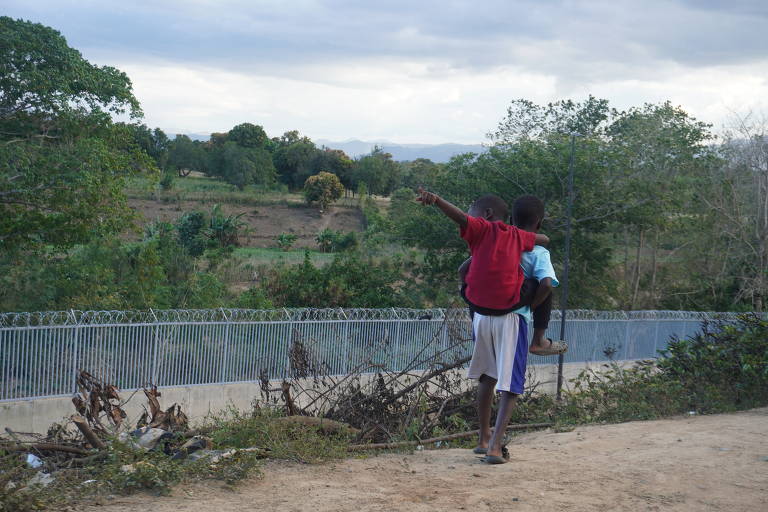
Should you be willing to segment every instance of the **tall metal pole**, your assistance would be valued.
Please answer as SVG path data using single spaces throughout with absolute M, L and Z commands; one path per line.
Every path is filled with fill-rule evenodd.
M 571 242 L 571 225 L 572 215 L 574 170 L 575 140 L 576 134 L 571 133 L 571 140 L 568 177 L 568 194 L 566 216 L 565 250 L 564 259 L 563 285 L 561 299 L 561 320 L 560 339 L 565 341 L 566 311 L 568 303 L 569 279 L 569 265 Z M 560 401 L 563 379 L 563 372 L 564 354 L 558 354 L 558 373 L 557 382 L 556 399 Z

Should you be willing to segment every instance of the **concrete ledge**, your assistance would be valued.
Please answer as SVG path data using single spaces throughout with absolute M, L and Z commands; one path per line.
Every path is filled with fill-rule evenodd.
M 241 411 L 251 410 L 253 400 L 260 396 L 260 382 L 233 383 L 160 388 L 161 395 L 160 402 L 161 407 L 168 408 L 174 403 L 179 404 L 192 423 L 199 422 L 209 415 L 231 408 Z M 70 397 L 57 397 L 15 401 L 0 402 L 0 429 L 9 428 L 18 432 L 46 433 L 53 422 L 65 422 L 75 411 Z M 557 373 L 557 365 L 534 365 L 529 365 L 528 382 L 538 382 L 537 391 L 552 394 L 556 391 Z M 125 406 L 127 424 L 134 425 L 143 412 L 146 400 L 143 394 L 140 390 Z M 568 388 L 568 382 L 586 368 L 591 368 L 599 372 L 604 366 L 604 362 L 596 363 L 568 363 L 564 365 L 564 388 Z M 635 361 L 619 361 L 622 366 L 630 366 Z M 126 398 L 130 395 L 124 390 L 121 395 Z M 273 383 L 272 387 L 279 387 L 279 380 Z M 298 399 L 298 406 L 302 405 L 303 399 Z M 464 376 L 466 370 L 457 370 Z M 474 382 L 467 380 L 467 387 Z M 303 400 L 309 400 L 309 396 L 305 395 Z

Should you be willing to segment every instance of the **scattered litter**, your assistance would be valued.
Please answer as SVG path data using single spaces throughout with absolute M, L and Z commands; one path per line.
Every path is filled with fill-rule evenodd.
M 42 460 L 37 457 L 36 455 L 32 454 L 27 454 L 26 459 L 26 464 L 32 468 L 38 468 L 42 466 L 43 464 Z
M 39 472 L 27 482 L 27 486 L 32 486 L 36 485 L 40 486 L 45 487 L 51 484 L 55 480 L 50 474 L 43 472 Z

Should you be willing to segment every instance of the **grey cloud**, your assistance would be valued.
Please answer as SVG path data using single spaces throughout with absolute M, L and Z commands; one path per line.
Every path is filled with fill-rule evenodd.
M 340 0 L 309 2 L 161 2 L 130 4 L 123 3 L 33 2 L 11 0 L 4 9 L 9 15 L 33 19 L 60 29 L 74 46 L 83 49 L 86 55 L 120 55 L 125 59 L 140 61 L 151 58 L 266 74 L 294 74 L 308 64 L 343 63 L 371 59 L 407 59 L 443 63 L 449 67 L 484 70 L 510 65 L 557 76 L 561 81 L 594 79 L 610 75 L 613 79 L 634 78 L 656 71 L 660 63 L 677 63 L 685 66 L 726 65 L 765 59 L 768 54 L 768 40 L 763 36 L 768 24 L 768 4 L 763 1 L 650 1 L 609 0 L 576 2 L 562 1 L 411 1 L 367 2 Z

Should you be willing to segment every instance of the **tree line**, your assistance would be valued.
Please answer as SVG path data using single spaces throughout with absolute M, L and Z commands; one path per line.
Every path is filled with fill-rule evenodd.
M 575 190 L 571 276 L 571 307 L 622 309 L 764 310 L 768 284 L 768 140 L 765 122 L 750 116 L 739 118 L 722 134 L 668 102 L 617 110 L 606 99 L 566 100 L 541 105 L 525 100 L 514 100 L 489 138 L 487 153 L 458 155 L 445 165 L 423 160 L 396 162 L 380 149 L 354 161 L 342 152 L 320 147 L 293 130 L 271 139 L 258 124 L 243 123 L 200 143 L 180 134 L 171 140 L 159 129 L 141 124 L 142 112 L 127 75 L 112 67 L 89 64 L 54 28 L 0 16 L 0 94 L 0 309 L 130 308 L 240 305 L 244 307 L 311 305 L 343 306 L 446 305 L 455 300 L 455 271 L 467 251 L 454 229 L 433 211 L 413 203 L 413 189 L 422 184 L 465 208 L 480 194 L 494 192 L 510 202 L 523 193 L 538 195 L 548 207 L 543 230 L 552 238 L 551 249 L 556 266 L 561 266 L 570 138 L 575 132 Z M 127 178 L 196 170 L 240 187 L 301 189 L 311 176 L 324 183 L 337 178 L 345 188 L 390 197 L 390 207 L 383 211 L 369 198 L 359 201 L 368 225 L 358 246 L 324 268 L 307 262 L 264 270 L 248 292 L 234 293 L 216 271 L 231 255 L 222 244 L 203 244 L 198 253 L 185 249 L 187 226 L 158 225 L 146 230 L 140 242 L 125 242 L 118 237 L 135 219 L 124 192 Z M 130 122 L 114 122 L 115 114 L 128 115 Z

